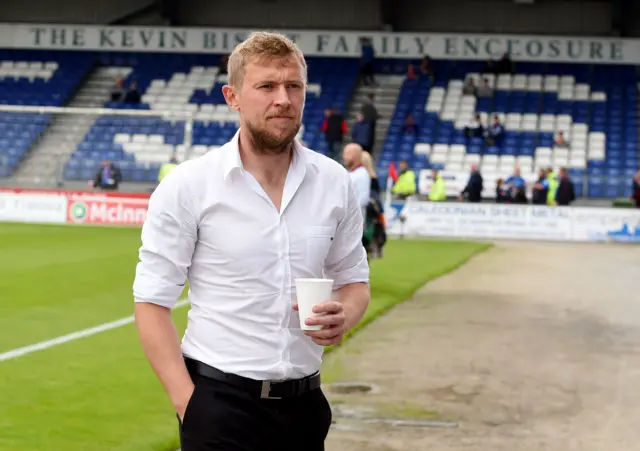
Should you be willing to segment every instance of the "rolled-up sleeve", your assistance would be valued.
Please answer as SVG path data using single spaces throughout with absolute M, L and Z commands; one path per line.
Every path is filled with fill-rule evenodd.
M 364 228 L 362 209 L 353 183 L 347 175 L 345 193 L 346 205 L 345 209 L 346 213 L 338 225 L 335 236 L 325 263 L 325 276 L 334 280 L 334 288 L 337 289 L 349 284 L 362 282 L 369 283 L 369 266 L 365 249 L 362 243 Z
M 138 303 L 153 303 L 169 308 L 173 307 L 184 289 L 197 238 L 197 213 L 194 207 L 195 202 L 189 186 L 188 172 L 183 171 L 178 167 L 168 175 L 158 186 L 150 198 L 147 215 L 141 233 L 142 244 L 139 250 L 139 261 L 136 267 L 133 289 L 134 301 Z

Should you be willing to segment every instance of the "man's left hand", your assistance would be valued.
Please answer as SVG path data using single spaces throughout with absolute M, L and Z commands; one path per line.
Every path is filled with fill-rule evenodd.
M 319 330 L 312 330 L 304 331 L 307 336 L 311 337 L 314 342 L 319 345 L 326 346 L 339 344 L 342 340 L 346 331 L 346 319 L 341 302 L 331 301 L 326 303 L 314 305 L 312 311 L 317 314 L 324 313 L 324 316 L 311 317 L 306 319 L 305 324 L 311 326 L 320 325 L 324 327 Z M 297 303 L 293 310 L 298 310 Z

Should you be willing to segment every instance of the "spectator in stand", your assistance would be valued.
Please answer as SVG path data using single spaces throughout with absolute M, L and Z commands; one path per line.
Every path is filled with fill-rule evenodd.
M 176 157 L 172 156 L 169 160 L 169 161 L 163 164 L 162 165 L 158 173 L 157 182 L 159 183 L 172 171 L 178 166 L 178 162 Z
M 126 90 L 124 88 L 124 82 L 122 78 L 118 78 L 115 85 L 114 89 L 112 90 L 110 94 L 110 98 L 111 102 L 122 102 L 126 94 Z
M 504 183 L 504 179 L 500 178 L 496 180 L 496 203 L 509 203 L 511 199 Z
M 485 141 L 488 146 L 499 146 L 504 136 L 505 130 L 503 125 L 501 124 L 498 116 L 494 114 L 493 122 L 491 126 L 485 131 Z
M 493 94 L 493 90 L 490 85 L 489 82 L 488 78 L 484 78 L 481 86 L 477 87 L 476 90 L 476 96 L 480 98 L 483 97 L 491 97 Z
M 556 205 L 556 192 L 559 184 L 558 175 L 556 174 L 551 166 L 548 166 L 546 173 L 545 184 L 547 188 L 547 205 L 551 206 Z
M 407 79 L 409 80 L 413 80 L 416 78 L 416 74 L 415 67 L 413 64 L 409 64 L 407 68 Z
M 375 86 L 376 84 L 374 74 L 375 52 L 371 40 L 367 38 L 361 38 L 361 50 L 362 54 L 360 63 L 361 67 L 360 72 L 362 83 L 367 86 Z
M 632 180 L 632 185 L 631 198 L 635 200 L 635 204 L 636 208 L 640 208 L 640 169 L 635 175 Z
M 421 77 L 430 79 L 432 83 L 435 82 L 435 72 L 429 56 L 424 56 L 421 62 L 420 69 L 420 73 Z
M 513 74 L 515 69 L 513 62 L 509 56 L 508 52 L 505 52 L 500 60 L 496 63 L 497 74 Z
M 560 206 L 569 206 L 576 198 L 575 194 L 574 185 L 572 181 L 571 181 L 565 168 L 561 168 L 559 172 L 559 182 L 555 197 L 556 204 Z
M 406 135 L 416 135 L 418 132 L 418 127 L 412 114 L 410 112 L 406 117 L 405 122 L 403 126 L 403 134 Z
M 554 147 L 562 148 L 566 148 L 570 146 L 567 140 L 565 139 L 564 132 L 560 130 L 555 134 L 554 141 Z
M 135 82 L 131 82 L 130 85 L 129 89 L 126 94 L 124 98 L 124 103 L 129 104 L 139 104 L 141 101 L 141 95 L 137 88 L 137 84 Z
M 484 127 L 483 127 L 480 114 L 476 113 L 475 117 L 469 125 L 465 129 L 465 135 L 468 139 L 476 137 L 482 137 L 484 133 Z
M 542 167 L 539 171 L 539 178 L 535 183 L 532 190 L 532 204 L 537 205 L 546 205 L 549 187 L 549 183 L 547 179 L 547 172 Z
M 505 182 L 506 188 L 507 188 L 509 197 L 513 199 L 516 194 L 516 190 L 526 190 L 526 184 L 525 180 L 521 176 L 520 167 L 516 166 L 514 169 L 513 175 L 508 178 Z
M 400 161 L 399 166 L 400 174 L 399 172 L 398 178 L 392 189 L 392 194 L 403 201 L 408 197 L 416 194 L 416 180 L 415 173 L 409 169 L 406 161 Z
M 356 117 L 356 121 L 353 125 L 351 131 L 351 137 L 353 142 L 359 144 L 364 150 L 369 151 L 371 146 L 372 138 L 372 124 L 364 119 L 364 115 L 362 113 L 358 113 Z
M 477 89 L 473 77 L 469 77 L 466 82 L 463 88 L 463 94 L 466 95 L 476 95 Z
M 344 136 L 348 131 L 348 127 L 342 115 L 337 108 L 325 110 L 325 119 L 322 125 L 322 132 L 324 133 L 327 144 L 328 154 L 329 157 L 337 161 L 340 159 L 341 148 Z
M 516 204 L 528 204 L 528 200 L 526 194 L 526 188 L 527 187 L 523 186 L 519 188 L 514 188 L 513 193 L 513 198 L 511 199 L 511 203 Z
M 228 67 L 229 55 L 224 55 L 220 58 L 219 69 L 218 74 L 223 75 L 229 74 L 228 73 Z
M 365 121 L 369 122 L 371 125 L 371 137 L 370 141 L 366 146 L 362 147 L 371 153 L 373 153 L 375 143 L 376 135 L 376 127 L 377 121 L 381 118 L 375 105 L 375 96 L 373 93 L 369 93 L 365 99 L 361 108 L 361 112 Z
M 430 192 L 429 191 L 428 199 L 433 202 L 441 202 L 446 201 L 447 196 L 446 193 L 446 187 L 444 179 L 438 169 L 432 169 L 432 175 L 433 181 Z
M 103 161 L 102 167 L 98 169 L 95 177 L 91 184 L 93 188 L 98 188 L 104 190 L 113 191 L 117 190 L 122 179 L 121 173 L 118 167 L 109 161 Z
M 459 200 L 465 199 L 469 202 L 473 203 L 477 203 L 482 201 L 483 179 L 477 165 L 473 164 L 471 167 L 470 177 L 466 186 L 459 196 Z

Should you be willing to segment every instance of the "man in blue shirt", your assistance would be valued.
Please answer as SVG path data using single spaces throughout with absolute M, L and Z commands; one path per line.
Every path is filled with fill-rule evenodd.
M 105 190 L 117 190 L 122 178 L 120 171 L 114 164 L 109 161 L 104 161 L 101 167 L 97 171 L 92 184 L 94 188 L 99 188 Z
M 524 179 L 520 176 L 520 170 L 519 166 L 516 166 L 513 175 L 508 178 L 505 183 L 507 187 L 509 196 L 513 198 L 516 189 L 519 190 L 526 189 L 526 183 Z

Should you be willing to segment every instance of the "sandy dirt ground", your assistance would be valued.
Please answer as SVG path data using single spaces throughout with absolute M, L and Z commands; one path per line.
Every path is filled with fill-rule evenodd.
M 640 451 L 640 247 L 627 245 L 511 243 L 499 243 L 458 270 L 425 286 L 411 301 L 407 301 L 354 337 L 348 345 L 326 359 L 325 371 L 343 381 L 362 381 L 375 384 L 379 391 L 366 394 L 328 394 L 334 409 L 335 423 L 327 440 L 327 451 L 437 450 L 512 451 Z M 398 427 L 361 420 L 376 417 L 453 422 L 452 427 Z

